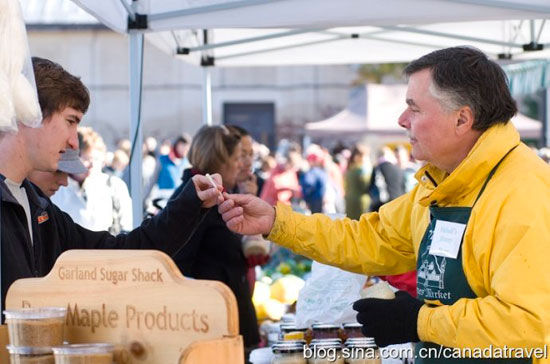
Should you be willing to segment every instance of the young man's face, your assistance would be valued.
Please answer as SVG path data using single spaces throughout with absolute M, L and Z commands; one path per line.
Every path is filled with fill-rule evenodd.
M 53 196 L 61 186 L 68 186 L 68 174 L 62 171 L 50 172 L 34 171 L 29 174 L 28 179 L 39 187 L 42 191 L 45 194 L 49 197 Z
M 25 141 L 29 151 L 30 167 L 34 170 L 49 172 L 56 172 L 62 153 L 68 148 L 75 149 L 79 148 L 77 133 L 77 127 L 83 116 L 83 113 L 70 107 L 67 107 L 61 111 L 53 113 L 52 115 L 42 121 L 42 125 L 37 128 L 21 127 L 20 132 L 24 132 Z

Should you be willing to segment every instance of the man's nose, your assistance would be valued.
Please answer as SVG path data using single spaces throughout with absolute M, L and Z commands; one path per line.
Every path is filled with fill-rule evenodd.
M 68 141 L 68 144 L 71 149 L 79 150 L 79 145 L 77 132 L 76 129 L 73 133 L 72 131 Z
M 406 109 L 400 116 L 398 119 L 398 124 L 402 127 L 408 130 L 409 128 L 410 130 L 410 124 L 407 111 Z

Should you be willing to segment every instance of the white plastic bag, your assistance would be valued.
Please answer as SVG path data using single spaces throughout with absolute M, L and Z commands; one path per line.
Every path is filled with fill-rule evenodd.
M 313 262 L 310 276 L 306 281 L 304 288 L 300 291 L 296 308 L 296 325 L 299 327 L 308 327 L 315 323 L 319 323 L 340 324 L 348 322 L 356 322 L 356 312 L 352 307 L 353 303 L 360 298 L 360 292 L 366 281 L 367 276 L 344 271 L 338 268 L 322 264 L 317 262 Z
M 19 1 L 15 0 L 0 0 L 0 80 L 2 84 L 0 88 L 0 131 L 17 131 L 17 121 L 31 127 L 36 127 L 40 125 L 42 117 L 37 95 L 33 71 L 24 23 L 21 12 Z

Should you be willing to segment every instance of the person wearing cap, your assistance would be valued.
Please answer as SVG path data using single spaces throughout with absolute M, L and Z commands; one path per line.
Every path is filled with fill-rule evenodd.
M 107 149 L 102 137 L 90 127 L 79 127 L 78 132 L 80 151 L 80 157 L 87 169 L 86 173 L 80 174 L 71 174 L 67 186 L 60 189 L 51 199 L 54 204 L 67 213 L 81 226 L 94 231 L 105 230 L 114 235 L 132 230 L 132 202 L 127 186 L 121 178 L 104 172 L 106 153 Z
M 392 299 L 363 298 L 353 305 L 365 336 L 374 338 L 378 346 L 417 341 L 415 364 L 464 363 L 541 363 L 550 339 L 550 277 L 548 270 L 550 223 L 550 167 L 522 142 L 518 132 L 510 120 L 518 110 L 508 88 L 506 76 L 500 66 L 478 50 L 467 47 L 453 47 L 432 52 L 410 63 L 404 70 L 409 78 L 404 110 L 397 122 L 409 132 L 413 158 L 427 162 L 416 174 L 418 185 L 411 191 L 382 206 L 378 212 L 364 213 L 359 220 L 343 219 L 333 221 L 322 213 L 304 217 L 281 203 L 274 207 L 250 195 L 227 195 L 219 210 L 229 229 L 240 234 L 266 234 L 268 239 L 318 261 L 347 270 L 370 275 L 398 274 L 417 269 L 417 299 L 402 290 Z M 514 348 L 513 356 L 509 351 L 503 355 L 503 348 Z M 528 357 L 536 352 L 538 358 Z
M 58 169 L 54 172 L 34 170 L 27 177 L 30 181 L 40 188 L 43 193 L 50 198 L 58 191 L 61 186 L 68 186 L 68 179 L 69 175 L 73 175 L 84 174 L 88 172 L 88 170 L 84 165 L 80 159 L 78 150 L 69 148 L 62 154 L 58 164 Z
M 114 236 L 105 231 L 91 231 L 75 223 L 70 216 L 53 204 L 46 195 L 27 178 L 33 171 L 54 172 L 59 169 L 59 161 L 69 149 L 78 149 L 77 127 L 88 107 L 90 98 L 88 91 L 79 79 L 66 71 L 59 65 L 48 60 L 34 57 L 32 61 L 38 96 L 43 118 L 40 128 L 30 128 L 18 122 L 18 132 L 0 132 L 0 238 L 2 271 L 1 278 L 1 304 L 5 302 L 7 290 L 14 281 L 21 278 L 40 277 L 49 273 L 59 255 L 68 249 L 159 249 L 172 256 L 179 252 L 207 211 L 221 199 L 221 176 L 212 175 L 219 188 L 214 188 L 205 176 L 198 175 L 193 177 L 159 214 L 142 222 L 140 226 L 128 233 Z

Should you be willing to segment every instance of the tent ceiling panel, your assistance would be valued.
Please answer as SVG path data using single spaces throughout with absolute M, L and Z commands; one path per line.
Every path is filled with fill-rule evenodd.
M 296 30 L 286 29 L 219 29 L 209 30 L 207 47 L 203 46 L 202 31 L 178 30 L 146 34 L 147 40 L 167 53 L 174 55 L 177 49 L 188 49 L 188 54 L 178 55 L 182 60 L 198 65 L 203 51 L 214 57 L 218 66 L 284 65 L 407 62 L 432 50 L 445 47 L 467 44 L 478 48 L 495 58 L 500 54 L 511 54 L 517 59 L 548 56 L 549 51 L 525 52 L 522 47 L 532 40 L 530 21 L 515 20 L 513 21 L 490 21 L 459 23 L 442 23 L 419 26 L 349 27 L 325 29 Z M 550 43 L 550 23 L 545 28 L 542 20 L 535 20 L 534 26 L 539 44 Z
M 149 15 L 148 30 L 153 31 L 202 28 L 206 29 L 221 28 L 299 28 L 375 25 L 421 24 L 441 22 L 518 19 L 536 19 L 548 17 L 550 13 L 550 6 L 546 0 L 414 0 L 338 0 L 157 0 L 140 0 L 135 2 L 138 13 Z M 129 0 L 110 0 L 106 1 L 88 0 L 72 0 L 115 31 L 123 33 L 127 31 L 127 12 L 123 3 L 129 4 Z

